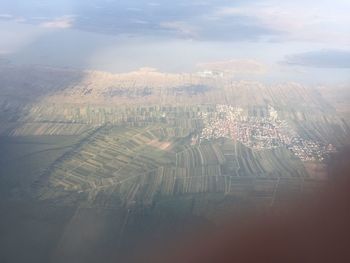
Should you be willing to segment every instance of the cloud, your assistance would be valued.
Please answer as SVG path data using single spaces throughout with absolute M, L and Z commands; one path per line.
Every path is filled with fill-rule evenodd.
M 56 18 L 56 19 L 49 21 L 44 22 L 40 24 L 43 27 L 48 28 L 52 28 L 65 29 L 70 28 L 72 27 L 74 22 L 74 18 L 71 16 L 66 16 L 64 17 Z
M 232 60 L 221 61 L 202 63 L 197 64 L 196 67 L 199 70 L 206 70 L 218 72 L 222 72 L 226 74 L 262 74 L 266 72 L 267 70 L 267 66 L 262 63 L 256 60 L 252 59 L 230 59 Z
M 164 37 L 173 39 L 188 38 L 204 41 L 256 41 L 266 36 L 275 35 L 278 31 L 270 29 L 247 16 L 238 15 L 234 17 L 226 17 L 222 16 L 218 19 L 212 19 L 214 10 L 232 3 L 230 0 L 218 0 L 214 1 L 198 0 L 181 0 L 173 1 L 163 0 L 151 1 L 147 0 L 127 1 L 108 1 L 92 0 L 86 5 L 86 1 L 78 0 L 61 0 L 59 1 L 50 1 L 43 6 L 39 2 L 18 6 L 11 2 L 6 3 L 3 13 L 8 13 L 27 18 L 29 23 L 37 24 L 41 21 L 34 17 L 50 16 L 50 18 L 41 22 L 40 26 L 50 28 L 68 28 L 73 27 L 77 29 L 102 33 L 109 33 L 113 35 L 148 36 Z M 233 2 L 237 6 L 246 5 L 247 1 L 239 0 Z M 78 15 L 74 19 L 64 15 L 72 13 Z M 249 0 L 248 2 L 256 0 Z
M 0 56 L 3 55 L 7 55 L 11 53 L 10 51 L 6 50 L 4 50 L 0 49 Z
M 175 21 L 163 22 L 160 23 L 160 28 L 165 29 L 169 36 L 174 35 L 174 31 L 177 37 L 183 37 L 201 41 L 230 41 L 234 42 L 241 41 L 258 41 L 267 38 L 282 34 L 280 32 L 257 23 L 249 17 L 239 15 L 232 17 L 217 17 L 209 15 L 207 16 L 203 16 L 193 17 L 189 19 Z
M 198 0 L 181 0 L 173 1 L 163 0 L 151 1 L 147 0 L 127 1 L 108 1 L 92 0 L 86 5 L 86 1 L 78 0 L 70 0 L 50 1 L 44 5 L 36 0 L 34 3 L 29 0 L 18 0 L 24 3 L 19 6 L 9 0 L 5 5 L 3 13 L 8 13 L 27 18 L 29 23 L 36 24 L 49 28 L 67 28 L 74 27 L 75 29 L 115 35 L 144 36 L 160 37 L 176 39 L 183 38 L 189 38 L 202 41 L 234 41 L 249 40 L 254 41 L 266 36 L 277 33 L 264 27 L 260 24 L 252 23 L 249 18 L 240 16 L 227 19 L 223 17 L 217 20 L 210 20 L 213 10 L 224 5 L 232 4 L 231 0 L 218 0 L 214 1 Z M 236 0 L 234 5 L 242 5 L 248 1 Z M 51 17 L 46 20 L 39 20 L 34 18 L 46 16 Z M 71 13 L 76 14 L 75 19 L 64 16 Z
M 340 1 L 335 4 L 329 0 L 321 0 L 316 4 L 303 1 L 282 1 L 267 0 L 259 2 L 251 2 L 245 5 L 235 6 L 218 7 L 213 13 L 213 17 L 222 18 L 228 18 L 240 16 L 251 18 L 257 24 L 275 30 L 287 33 L 280 35 L 280 40 L 297 40 L 323 42 L 335 42 L 350 43 L 350 31 L 345 25 L 350 24 L 350 18 L 348 14 L 350 11 L 350 4 Z
M 27 19 L 23 18 L 25 17 L 10 15 L 12 14 L 0 14 L 0 21 L 2 20 L 9 21 L 13 21 L 19 23 L 23 23 L 27 21 Z
M 7 19 L 5 20 L 10 19 L 8 20 L 13 19 L 14 19 L 14 16 L 10 14 L 0 14 L 0 19 Z
M 197 31 L 198 29 L 194 26 L 187 23 L 183 21 L 172 21 L 170 22 L 164 22 L 160 23 L 160 27 L 166 29 L 174 31 L 182 36 L 189 37 L 194 37 L 197 35 Z
M 47 1 L 44 6 L 43 1 L 25 0 L 17 1 L 6 1 L 5 6 L 2 6 L 3 19 L 8 19 L 5 14 L 11 14 L 17 17 L 23 17 L 27 19 L 28 24 L 40 24 L 44 27 L 53 28 L 68 28 L 73 27 L 78 30 L 123 36 L 138 37 L 157 37 L 165 39 L 191 39 L 200 41 L 221 42 L 288 42 L 293 44 L 297 42 L 326 44 L 330 47 L 343 47 L 350 44 L 350 15 L 350 0 L 322 0 L 316 1 L 295 0 L 291 1 L 269 0 L 217 0 L 213 1 L 203 0 L 179 0 L 175 1 L 163 0 L 102 1 L 98 0 L 85 1 L 81 0 L 63 0 Z M 41 16 L 50 17 L 45 20 L 34 19 Z M 76 14 L 76 17 L 67 17 L 66 14 Z M 15 4 L 22 1 L 21 5 Z
M 311 67 L 320 68 L 350 68 L 350 50 L 322 50 L 318 51 L 315 51 L 296 54 L 286 56 L 285 60 L 282 62 L 283 64 L 292 65 Z

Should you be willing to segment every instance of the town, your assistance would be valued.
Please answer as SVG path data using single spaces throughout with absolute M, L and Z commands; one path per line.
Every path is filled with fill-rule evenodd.
M 222 138 L 229 138 L 240 142 L 246 146 L 255 150 L 273 149 L 279 147 L 286 147 L 296 156 L 302 161 L 317 161 L 321 162 L 325 160 L 329 154 L 337 150 L 331 143 L 327 145 L 320 142 L 305 139 L 300 136 L 289 126 L 287 122 L 278 118 L 278 113 L 272 106 L 268 106 L 268 116 L 263 118 L 253 117 L 243 114 L 244 109 L 227 105 L 217 105 L 215 114 L 210 116 L 206 113 L 202 115 L 204 120 L 204 127 L 199 138 L 200 141 Z

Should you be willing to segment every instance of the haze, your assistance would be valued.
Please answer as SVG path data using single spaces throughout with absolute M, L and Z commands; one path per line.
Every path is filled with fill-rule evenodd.
M 216 63 L 227 63 L 227 69 L 237 78 L 266 80 L 271 81 L 302 81 L 314 83 L 348 83 L 350 79 L 350 19 L 348 15 L 350 11 L 350 3 L 346 1 L 276 1 L 272 0 L 228 1 L 223 0 L 215 1 L 113 1 L 83 0 L 63 1 L 6 1 L 2 0 L 0 18 L 0 58 L 4 61 L 21 64 L 35 64 L 83 69 L 110 71 L 114 73 L 133 71 L 143 67 L 155 68 L 163 72 L 195 72 L 203 70 L 211 70 L 211 66 Z M 230 69 L 233 63 L 252 70 L 241 72 Z M 249 65 L 253 62 L 260 65 L 263 70 L 257 70 Z

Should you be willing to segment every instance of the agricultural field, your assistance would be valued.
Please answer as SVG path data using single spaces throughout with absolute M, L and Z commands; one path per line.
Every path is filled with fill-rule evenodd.
M 42 239 L 49 239 L 48 246 L 58 255 L 65 255 L 57 261 L 74 262 L 76 250 L 86 262 L 96 262 L 98 255 L 104 255 L 105 262 L 119 253 L 136 251 L 146 243 L 161 242 L 164 234 L 174 235 L 214 226 L 227 218 L 243 217 L 252 212 L 264 212 L 316 193 L 329 181 L 328 166 L 329 158 L 348 144 L 350 131 L 348 121 L 317 90 L 297 84 L 265 85 L 255 82 L 235 81 L 217 78 L 211 79 L 188 74 L 164 74 L 152 71 L 146 71 L 115 75 L 101 72 L 80 72 L 52 69 L 17 69 L 22 73 L 28 70 L 27 78 L 35 84 L 32 95 L 23 91 L 26 78 L 15 79 L 6 67 L 0 69 L 0 77 L 7 88 L 0 90 L 0 207 L 5 216 L 0 228 L 5 237 L 18 237 L 30 218 L 30 227 L 27 242 L 42 247 Z M 41 95 L 46 79 L 39 80 L 38 74 L 50 74 L 52 79 L 46 93 Z M 105 254 L 105 243 L 114 243 L 111 254 Z M 11 101 L 15 88 L 24 95 Z M 35 262 L 40 260 L 28 250 L 24 253 Z M 12 221 L 20 226 L 17 230 L 10 227 Z M 13 254 L 22 261 L 21 255 Z
M 32 188 L 35 183 L 39 180 L 41 174 L 55 161 L 66 152 L 72 149 L 79 140 L 79 136 L 32 136 L 10 137 L 1 136 L 0 139 L 1 154 L 0 177 L 1 182 L 0 186 L 2 190 L 1 193 L 5 197 L 11 196 L 16 197 L 21 197 L 21 195 L 33 195 Z
M 209 142 L 192 144 L 192 137 L 190 132 L 176 132 L 177 128 L 172 128 L 161 125 L 145 127 L 129 127 L 107 126 L 102 127 L 57 161 L 45 172 L 46 181 L 42 185 L 37 194 L 41 200 L 48 200 L 59 197 L 59 193 L 65 196 L 69 193 L 71 195 L 84 196 L 88 205 L 133 207 L 138 205 L 151 206 L 156 199 L 186 195 L 218 193 L 223 195 L 244 196 L 254 195 L 261 196 L 266 199 L 272 199 L 277 182 L 282 178 L 301 185 L 309 175 L 302 162 L 287 149 L 283 147 L 256 152 L 240 143 L 229 139 L 219 139 Z
M 235 106 L 218 104 L 159 105 L 115 106 L 111 105 L 39 103 L 31 107 L 28 113 L 15 122 L 4 121 L 2 136 L 8 140 L 20 140 L 24 138 L 35 138 L 38 142 L 34 147 L 42 147 L 42 140 L 57 140 L 61 143 L 67 142 L 67 147 L 58 147 L 48 164 L 35 171 L 37 179 L 32 182 L 33 192 L 38 200 L 76 204 L 82 202 L 88 206 L 111 207 L 136 207 L 140 205 L 151 207 L 157 199 L 189 195 L 220 193 L 224 196 L 256 196 L 262 200 L 274 200 L 280 180 L 286 180 L 293 185 L 299 185 L 292 192 L 297 195 L 305 181 L 326 178 L 325 154 L 330 153 L 343 145 L 347 138 L 349 127 L 330 110 L 318 115 L 314 113 L 318 107 L 316 103 L 311 105 L 305 104 L 307 111 L 295 111 L 282 105 L 285 95 L 273 107 L 269 104 L 262 105 Z M 214 92 L 210 89 L 202 88 L 197 92 L 190 91 L 192 96 L 201 96 L 206 92 Z M 311 95 L 305 95 L 301 87 L 299 93 L 295 92 L 291 96 L 299 96 L 311 101 Z M 270 94 L 277 91 L 266 88 Z M 184 93 L 183 87 L 175 92 Z M 257 144 L 252 138 L 262 142 Z M 51 152 L 44 157 L 49 158 Z

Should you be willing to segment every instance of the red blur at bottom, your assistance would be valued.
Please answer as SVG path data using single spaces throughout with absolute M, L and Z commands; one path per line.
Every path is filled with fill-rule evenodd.
M 350 262 L 350 155 L 350 150 L 346 150 L 336 157 L 331 166 L 331 177 L 330 181 L 317 198 L 312 198 L 291 204 L 290 207 L 273 209 L 268 214 L 256 216 L 252 219 L 241 222 L 232 221 L 218 231 L 204 233 L 178 240 L 163 247 L 157 247 L 151 255 L 144 256 L 140 262 L 185 263 L 208 263 L 235 262 L 239 263 L 252 262 L 284 263 L 293 262 Z

